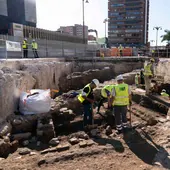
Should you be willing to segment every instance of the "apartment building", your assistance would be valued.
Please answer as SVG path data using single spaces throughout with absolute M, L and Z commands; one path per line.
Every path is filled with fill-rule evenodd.
M 108 16 L 109 20 L 108 25 L 108 36 L 109 42 L 111 46 L 117 46 L 121 44 L 125 46 L 141 46 L 145 45 L 148 41 L 148 33 L 149 13 L 149 0 L 109 0 L 108 3 Z

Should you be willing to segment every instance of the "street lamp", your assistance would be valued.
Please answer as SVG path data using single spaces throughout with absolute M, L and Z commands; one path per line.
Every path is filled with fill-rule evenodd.
M 105 22 L 105 44 L 106 42 L 106 37 L 107 39 L 106 34 L 106 24 L 108 21 L 107 17 L 103 22 L 104 24 Z
M 84 3 L 89 3 L 88 0 L 84 1 L 86 0 L 82 0 L 82 4 L 83 12 L 83 42 L 85 45 L 85 22 L 84 19 L 85 21 L 84 16 Z
M 154 27 L 153 30 L 157 29 L 156 30 L 156 47 L 157 49 L 158 41 L 158 31 L 163 29 L 161 28 L 163 27 L 158 26 L 160 27 L 156 26 L 158 27 Z

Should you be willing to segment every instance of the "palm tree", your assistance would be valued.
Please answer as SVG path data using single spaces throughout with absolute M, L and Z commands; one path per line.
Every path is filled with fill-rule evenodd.
M 165 30 L 165 33 L 167 34 L 160 36 L 163 38 L 162 41 L 163 43 L 163 41 L 167 41 L 168 45 L 170 42 L 170 30 Z

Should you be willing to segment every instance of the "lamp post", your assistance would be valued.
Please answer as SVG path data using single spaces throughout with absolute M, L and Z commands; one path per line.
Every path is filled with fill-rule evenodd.
M 106 24 L 108 21 L 107 17 L 106 20 L 105 18 L 103 22 L 105 25 L 105 44 L 106 42 Z
M 155 30 L 156 28 L 156 48 L 158 56 L 156 57 L 159 57 L 159 53 L 158 44 L 158 31 L 163 29 L 161 28 L 163 27 L 157 26 L 152 29 Z
M 86 0 L 82 0 L 82 7 L 83 11 L 82 9 L 83 13 L 83 42 L 85 45 L 85 20 L 84 7 L 84 3 L 89 3 L 88 0 L 84 1 Z
M 156 49 L 158 45 L 158 31 L 163 29 L 161 28 L 163 27 L 158 26 L 156 27 L 154 27 L 153 30 L 157 29 L 156 30 Z

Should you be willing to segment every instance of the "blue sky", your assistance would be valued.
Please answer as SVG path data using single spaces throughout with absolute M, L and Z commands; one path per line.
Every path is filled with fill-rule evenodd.
M 82 0 L 36 0 L 37 2 L 37 15 L 38 27 L 51 30 L 57 30 L 60 26 L 64 26 L 78 24 L 82 24 Z M 170 29 L 170 0 L 150 0 L 150 8 L 149 39 L 151 40 L 155 40 L 156 36 L 156 31 L 153 31 L 153 27 L 156 26 L 162 26 L 163 31 L 159 31 L 159 36 L 164 34 L 164 30 L 166 29 Z M 89 28 L 93 29 L 97 29 L 99 34 L 99 38 L 104 36 L 105 28 L 103 22 L 104 19 L 107 18 L 108 14 L 108 1 L 106 0 L 89 0 L 89 4 L 85 4 L 85 24 L 89 26 Z M 159 37 L 159 40 L 158 44 L 160 45 L 161 44 L 161 40 Z

